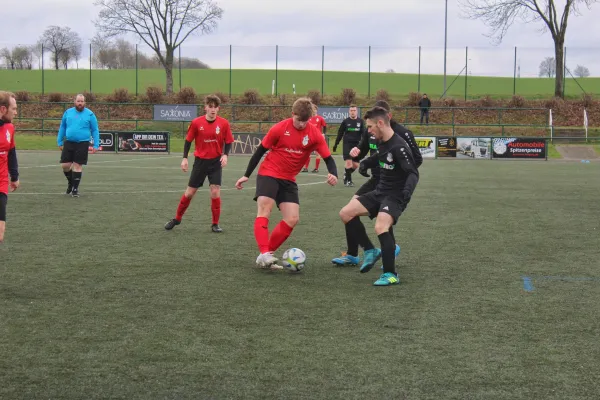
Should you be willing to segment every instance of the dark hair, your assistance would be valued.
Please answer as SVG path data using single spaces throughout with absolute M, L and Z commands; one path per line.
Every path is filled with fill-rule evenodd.
M 292 108 L 292 112 L 297 115 L 299 120 L 303 122 L 308 121 L 313 115 L 313 110 L 312 108 L 313 104 L 309 98 L 305 97 L 301 97 L 296 100 L 293 104 Z
M 374 107 L 379 107 L 383 108 L 389 112 L 391 111 L 391 108 L 388 102 L 384 100 L 380 100 L 375 103 Z
M 389 113 L 385 108 L 381 107 L 374 107 L 365 113 L 364 118 L 365 120 L 369 119 L 374 120 L 383 120 L 386 125 L 389 125 Z
M 217 107 L 220 107 L 221 101 L 221 99 L 216 95 L 209 95 L 204 98 L 205 105 Z

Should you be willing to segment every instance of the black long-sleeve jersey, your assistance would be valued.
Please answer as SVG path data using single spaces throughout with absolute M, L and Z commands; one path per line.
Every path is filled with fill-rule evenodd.
M 335 141 L 335 148 L 339 144 L 343 137 L 344 142 L 353 143 L 358 143 L 360 140 L 363 134 L 367 132 L 366 125 L 363 119 L 359 118 L 353 119 L 349 117 L 342 121 L 338 130 L 338 134 Z
M 390 125 L 396 134 L 403 138 L 410 148 L 416 167 L 420 167 L 423 161 L 422 155 L 412 132 L 402 125 L 392 119 Z M 372 155 L 377 151 L 377 140 L 366 130 L 365 130 L 357 147 L 359 148 L 360 152 L 358 156 L 354 158 L 354 161 L 358 162 L 364 158 L 367 154 Z M 371 168 L 371 173 L 374 177 L 378 177 L 380 175 L 378 166 Z
M 399 201 L 405 201 L 411 197 L 419 180 L 419 172 L 413 157 L 412 152 L 409 146 L 403 138 L 396 134 L 386 142 L 382 142 L 377 145 L 377 149 L 375 153 L 361 163 L 361 167 L 373 169 L 374 166 L 379 166 L 380 172 L 380 177 L 376 187 L 376 193 L 390 196 Z

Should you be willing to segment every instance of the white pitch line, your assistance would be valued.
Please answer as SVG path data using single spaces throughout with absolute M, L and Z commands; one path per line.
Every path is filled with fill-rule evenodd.
M 118 169 L 155 169 L 176 170 L 181 170 L 181 167 L 167 167 L 145 166 L 109 166 L 103 165 L 96 168 L 105 169 L 115 168 Z M 301 177 L 303 176 L 312 177 L 328 177 L 328 175 L 318 174 L 313 173 L 307 174 L 297 175 Z M 225 167 L 222 172 L 232 171 L 241 172 L 245 172 L 247 169 L 230 169 L 229 167 Z
M 181 156 L 176 156 L 140 156 L 134 159 L 123 159 L 119 160 L 101 161 L 97 161 L 89 163 L 86 167 L 94 166 L 92 165 L 103 163 L 113 163 L 124 162 L 144 160 L 154 160 L 158 159 L 171 158 L 179 157 Z M 57 160 L 57 163 L 49 165 L 25 166 L 20 166 L 19 169 L 43 168 L 56 167 L 60 167 L 60 164 Z
M 92 191 L 86 192 L 84 196 L 102 194 L 149 194 L 172 193 L 180 193 L 186 190 L 184 189 L 180 189 L 178 190 L 138 191 L 114 191 L 98 192 Z M 63 192 L 58 193 L 56 192 L 46 192 L 48 193 L 34 192 L 25 193 L 23 192 L 11 192 L 9 196 L 20 195 L 47 195 L 68 196 Z M 303 183 L 296 184 L 299 186 L 309 186 L 314 185 L 325 184 L 328 182 L 323 181 L 319 182 Z M 232 188 L 221 188 L 221 191 L 239 190 L 234 187 Z M 211 189 L 199 189 L 198 191 L 206 192 Z M 250 189 L 254 189 L 257 187 L 243 187 L 247 190 Z

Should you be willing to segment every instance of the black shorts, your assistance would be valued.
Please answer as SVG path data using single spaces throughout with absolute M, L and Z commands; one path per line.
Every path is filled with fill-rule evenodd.
M 256 190 L 254 200 L 256 201 L 258 197 L 263 196 L 268 197 L 275 200 L 278 207 L 282 203 L 286 202 L 299 204 L 298 187 L 296 183 L 288 180 L 280 179 L 269 176 L 257 175 Z
M 359 142 L 351 141 L 344 141 L 343 144 L 343 159 L 345 160 L 352 159 L 351 155 L 350 157 L 350 152 L 354 147 L 358 147 Z
M 220 160 L 220 157 L 213 159 L 205 159 L 195 158 L 193 168 L 189 179 L 188 186 L 196 189 L 203 186 L 204 182 L 207 176 L 210 185 L 214 185 L 221 186 L 222 178 L 222 168 Z
M 90 143 L 88 141 L 84 142 L 77 142 L 65 141 L 63 147 L 61 155 L 60 163 L 74 163 L 82 165 L 86 165 L 88 160 L 88 156 Z
M 360 196 L 375 190 L 378 182 L 379 181 L 379 177 L 371 176 L 371 178 L 366 181 L 356 192 L 355 195 Z
M 386 213 L 392 216 L 394 225 L 396 224 L 398 219 L 406 208 L 408 201 L 403 201 L 391 196 L 384 194 L 379 194 L 375 191 L 371 191 L 358 197 L 357 200 L 368 210 L 370 219 L 375 219 L 380 212 Z
M 6 215 L 8 196 L 4 193 L 0 193 L 0 221 L 6 221 Z

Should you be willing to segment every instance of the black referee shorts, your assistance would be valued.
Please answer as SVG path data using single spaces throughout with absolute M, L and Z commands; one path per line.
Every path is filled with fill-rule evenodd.
M 350 151 L 355 147 L 358 147 L 359 142 L 357 141 L 344 141 L 343 144 L 343 160 L 353 159 L 350 155 Z
M 6 212 L 7 208 L 8 196 L 4 193 L 0 193 L 0 221 L 6 221 Z
M 408 203 L 388 195 L 379 193 L 375 191 L 371 191 L 358 197 L 357 200 L 366 208 L 369 213 L 369 219 L 375 219 L 379 213 L 386 213 L 392 216 L 394 225 L 396 224 L 398 219 L 404 211 Z
M 88 159 L 89 148 L 90 144 L 89 141 L 83 142 L 79 142 L 65 141 L 63 147 L 61 155 L 60 163 L 75 163 L 81 165 L 87 165 Z
M 275 200 L 278 207 L 282 203 L 286 202 L 299 204 L 298 186 L 295 182 L 263 175 L 257 175 L 256 191 L 254 199 L 255 201 L 261 196 L 267 197 Z
M 207 177 L 210 185 L 216 185 L 221 186 L 222 180 L 222 168 L 220 160 L 220 157 L 212 159 L 207 159 L 195 158 L 194 164 L 190 176 L 188 184 L 189 187 L 196 188 L 202 187 Z

